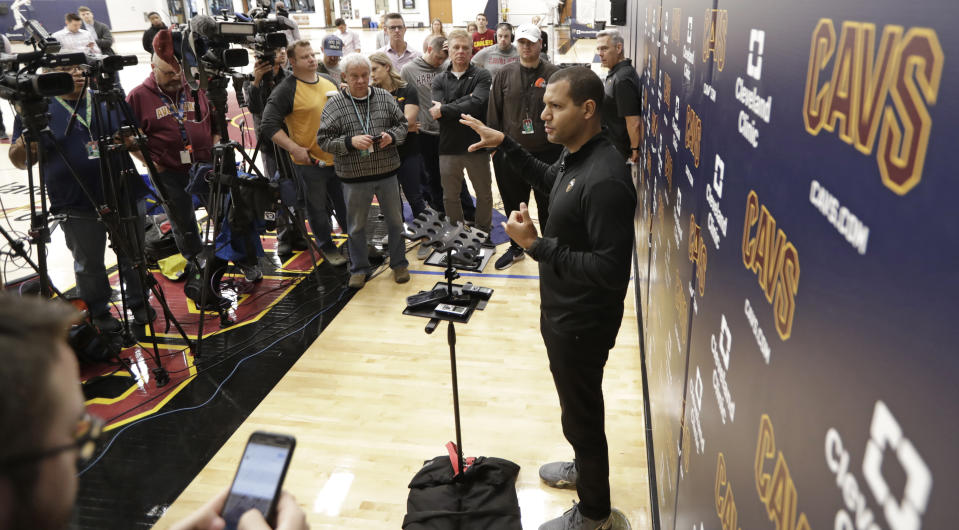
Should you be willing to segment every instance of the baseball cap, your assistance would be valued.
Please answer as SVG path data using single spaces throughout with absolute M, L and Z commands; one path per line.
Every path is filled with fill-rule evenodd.
M 516 34 L 516 40 L 525 39 L 534 42 L 540 41 L 541 35 L 541 30 L 536 25 L 530 24 L 523 24 L 518 27 Z
M 343 56 L 343 41 L 338 37 L 334 35 L 327 35 L 322 42 L 322 50 L 325 55 L 334 56 Z

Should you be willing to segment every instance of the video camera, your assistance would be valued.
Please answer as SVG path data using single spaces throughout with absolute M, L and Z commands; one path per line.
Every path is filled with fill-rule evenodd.
M 259 0 L 259 5 L 248 16 L 241 13 L 230 15 L 224 12 L 216 17 L 199 15 L 192 18 L 187 29 L 174 34 L 175 53 L 186 71 L 188 83 L 192 89 L 206 89 L 211 78 L 218 77 L 233 77 L 237 75 L 232 69 L 250 64 L 246 50 L 229 47 L 234 44 L 253 49 L 257 59 L 273 61 L 275 57 L 275 49 L 286 46 L 287 40 L 282 30 L 294 27 L 285 17 L 271 18 L 263 0 Z
M 82 52 L 70 53 L 58 53 L 61 48 L 59 42 L 48 33 L 37 20 L 23 20 L 23 26 L 27 34 L 26 43 L 32 45 L 35 51 L 15 54 L 0 54 L 0 97 L 16 103 L 39 101 L 47 97 L 69 94 L 75 89 L 72 75 L 67 72 L 37 72 L 41 68 L 54 68 L 78 65 L 86 71 L 88 76 L 96 82 L 102 78 L 106 78 L 111 85 L 114 81 L 114 75 L 124 67 L 137 64 L 137 57 L 132 55 L 124 56 L 88 55 Z

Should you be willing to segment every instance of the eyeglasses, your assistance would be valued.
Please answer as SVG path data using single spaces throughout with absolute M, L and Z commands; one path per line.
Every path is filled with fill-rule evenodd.
M 406 26 L 400 25 L 394 25 L 390 26 L 386 26 L 387 30 L 392 31 L 398 32 L 402 30 Z
M 103 431 L 104 424 L 103 420 L 86 412 L 77 422 L 71 443 L 53 448 L 11 457 L 0 461 L 0 471 L 20 465 L 45 459 L 73 449 L 78 449 L 77 467 L 81 468 L 87 464 L 96 452 L 97 442 Z

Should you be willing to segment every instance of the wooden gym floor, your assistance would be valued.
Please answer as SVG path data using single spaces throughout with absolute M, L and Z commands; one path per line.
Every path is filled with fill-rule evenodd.
M 405 515 L 409 481 L 425 460 L 445 453 L 444 443 L 454 439 L 449 353 L 444 322 L 431 336 L 424 333 L 425 319 L 402 315 L 406 296 L 442 281 L 442 270 L 415 260 L 415 249 L 410 252 L 412 282 L 396 285 L 389 270 L 369 282 L 340 312 L 158 521 L 157 528 L 166 528 L 230 484 L 249 433 L 260 430 L 288 433 L 297 437 L 297 446 L 285 484 L 306 512 L 311 528 L 399 528 Z M 571 451 L 561 432 L 559 407 L 538 325 L 539 307 L 537 264 L 528 258 L 501 273 L 488 264 L 486 273 L 460 278 L 496 290 L 485 310 L 475 312 L 469 324 L 456 326 L 463 447 L 467 456 L 495 456 L 511 460 L 522 466 L 517 485 L 525 528 L 532 528 L 570 508 L 576 491 L 551 489 L 542 484 L 536 471 L 542 462 L 571 459 Z M 649 501 L 639 348 L 633 289 L 629 289 L 623 325 L 607 365 L 604 384 L 613 505 L 625 513 L 634 528 L 649 528 Z

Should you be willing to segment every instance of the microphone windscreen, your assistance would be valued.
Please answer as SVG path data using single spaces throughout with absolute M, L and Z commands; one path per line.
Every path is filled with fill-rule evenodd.
M 192 32 L 205 37 L 215 36 L 216 30 L 216 21 L 210 15 L 198 15 L 191 18 L 189 25 Z

